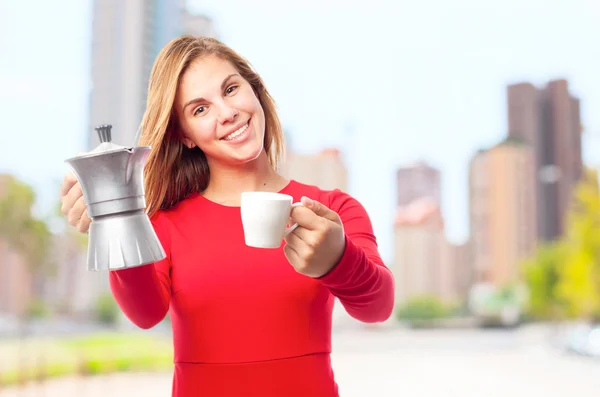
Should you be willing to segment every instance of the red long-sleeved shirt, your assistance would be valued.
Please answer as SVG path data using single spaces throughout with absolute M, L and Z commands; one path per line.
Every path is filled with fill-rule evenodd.
M 315 199 L 337 213 L 342 220 L 346 237 L 346 247 L 340 262 L 326 276 L 316 279 L 297 273 L 284 256 L 283 249 L 260 249 L 245 246 L 239 207 L 222 206 L 196 194 L 167 211 L 159 211 L 151 220 L 167 255 L 166 259 L 150 265 L 109 272 L 111 289 L 121 309 L 130 320 L 141 328 L 150 328 L 160 322 L 169 310 L 173 329 L 175 361 L 173 397 L 338 397 L 338 390 L 330 363 L 333 298 L 337 297 L 351 316 L 363 322 L 380 322 L 388 319 L 393 309 L 394 279 L 380 257 L 369 217 L 361 204 L 350 196 L 338 190 L 330 191 L 292 181 L 280 193 L 291 195 L 296 203 L 303 195 Z

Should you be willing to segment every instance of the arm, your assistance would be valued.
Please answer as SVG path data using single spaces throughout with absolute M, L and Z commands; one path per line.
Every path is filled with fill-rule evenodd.
M 322 197 L 323 202 L 339 215 L 343 224 L 346 245 L 341 259 L 331 271 L 319 279 L 340 301 L 350 315 L 357 320 L 369 323 L 386 321 L 393 312 L 395 283 L 392 273 L 385 265 L 379 254 L 376 240 L 370 219 L 364 207 L 356 200 L 347 194 L 336 190 L 325 194 L 330 197 Z
M 169 236 L 162 226 L 164 221 L 159 214 L 151 220 L 154 228 L 166 254 L 166 258 L 153 264 L 109 272 L 109 278 L 111 290 L 116 301 L 123 312 L 134 324 L 143 329 L 150 329 L 164 319 L 168 311 L 171 297 L 171 284 L 170 273 L 171 269 Z

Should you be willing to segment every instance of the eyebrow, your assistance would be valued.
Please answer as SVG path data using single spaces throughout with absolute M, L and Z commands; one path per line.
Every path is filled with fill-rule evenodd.
M 206 101 L 204 98 L 200 97 L 199 98 L 195 98 L 188 101 L 184 104 L 182 108 L 182 113 L 189 105 L 193 104 Z M 231 78 L 235 76 L 239 76 L 239 74 L 238 73 L 234 73 L 229 75 L 225 78 L 221 84 L 221 90 L 223 90 L 230 79 Z

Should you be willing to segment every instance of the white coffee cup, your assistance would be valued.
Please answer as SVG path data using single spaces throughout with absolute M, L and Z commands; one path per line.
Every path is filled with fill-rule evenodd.
M 292 197 L 284 194 L 267 192 L 243 192 L 241 195 L 241 216 L 244 232 L 245 244 L 251 247 L 262 248 L 279 248 L 285 236 L 294 230 L 298 225 L 294 224 L 289 227 L 287 225 L 291 212 L 294 207 L 302 205 L 300 202 L 294 204 Z

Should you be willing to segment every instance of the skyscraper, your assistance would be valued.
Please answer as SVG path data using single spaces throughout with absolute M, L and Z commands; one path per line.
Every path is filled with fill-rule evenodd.
M 413 165 L 397 169 L 397 207 L 403 207 L 408 205 L 413 201 L 424 197 L 428 197 L 441 204 L 441 194 L 440 171 L 423 162 L 418 162 Z
M 348 174 L 340 150 L 333 148 L 327 148 L 316 154 L 301 154 L 290 151 L 286 154 L 286 158 L 281 168 L 281 172 L 285 177 L 297 180 L 299 182 L 317 186 L 324 190 L 340 189 L 341 191 L 348 192 Z
M 413 201 L 409 205 L 401 207 L 398 212 L 394 224 L 395 243 L 394 248 L 394 262 L 390 267 L 397 283 L 395 302 L 399 305 L 412 298 L 422 296 L 432 296 L 441 297 L 442 287 L 441 283 L 442 269 L 444 262 L 444 250 L 446 243 L 444 232 L 444 221 L 439 207 L 439 203 L 430 197 L 424 197 Z
M 579 100 L 570 94 L 567 80 L 556 80 L 548 83 L 546 87 L 539 89 L 528 83 L 509 85 L 507 91 L 509 136 L 522 139 L 531 146 L 535 160 L 534 177 L 537 214 L 537 235 L 540 240 L 549 241 L 558 238 L 563 234 L 565 217 L 569 207 L 574 187 L 581 177 L 583 168 L 581 146 L 580 105 Z
M 179 35 L 187 33 L 198 35 L 215 35 L 211 20 L 205 17 L 190 14 L 186 11 L 183 0 L 130 0 L 126 1 L 106 0 L 95 0 L 93 8 L 93 23 L 91 61 L 92 87 L 90 94 L 90 113 L 88 129 L 89 133 L 88 148 L 92 149 L 99 144 L 99 140 L 93 128 L 100 124 L 113 124 L 112 136 L 114 143 L 126 146 L 133 145 L 145 108 L 149 75 L 156 56 L 162 47 L 170 40 Z
M 489 149 L 479 151 L 471 161 L 469 170 L 471 248 L 474 282 L 489 282 L 500 287 L 520 279 L 519 272 L 521 261 L 533 253 L 536 243 L 536 219 L 535 200 L 533 194 L 535 187 L 533 180 L 535 165 L 533 151 L 529 146 L 514 138 L 510 138 Z
M 457 302 L 465 298 L 471 279 L 469 258 L 466 244 L 454 245 L 446 239 L 443 216 L 441 212 L 441 184 L 440 171 L 423 162 L 418 162 L 414 164 L 397 170 L 397 211 L 394 227 L 395 236 L 394 251 L 394 262 L 391 267 L 398 284 L 396 302 L 400 304 L 409 299 L 424 295 L 434 296 L 445 302 Z

